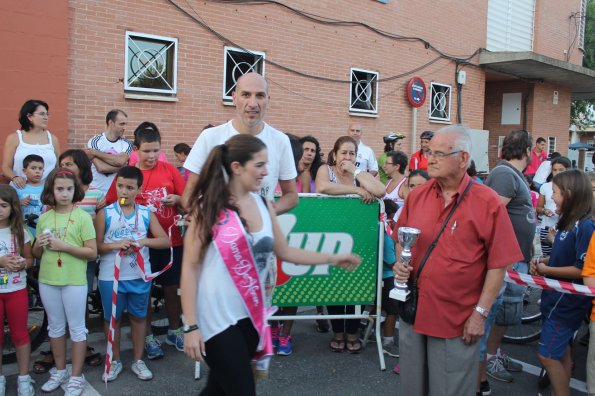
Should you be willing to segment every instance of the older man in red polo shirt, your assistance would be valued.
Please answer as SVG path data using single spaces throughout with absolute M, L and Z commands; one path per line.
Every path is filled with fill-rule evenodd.
M 413 326 L 401 321 L 399 336 L 401 375 L 401 395 L 473 395 L 476 390 L 478 368 L 479 342 L 484 332 L 485 320 L 502 284 L 506 266 L 524 259 L 505 207 L 496 193 L 488 187 L 472 181 L 465 171 L 470 163 L 471 141 L 465 127 L 456 125 L 441 129 L 434 135 L 427 153 L 429 174 L 433 179 L 414 190 L 408 196 L 396 228 L 404 226 L 421 229 L 421 235 L 412 250 L 411 266 L 405 267 L 400 261 L 394 266 L 398 281 L 405 281 L 416 272 L 424 255 L 439 232 L 453 206 L 458 205 L 425 264 L 418 281 L 419 295 L 416 318 Z M 397 258 L 400 254 L 401 248 L 397 243 Z M 464 197 L 462 193 L 472 183 Z

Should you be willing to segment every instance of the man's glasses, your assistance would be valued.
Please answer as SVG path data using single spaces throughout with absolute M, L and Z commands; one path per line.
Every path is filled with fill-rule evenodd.
M 449 156 L 463 152 L 463 150 L 459 150 L 453 151 L 449 153 L 446 153 L 439 151 L 432 152 L 431 150 L 426 152 L 426 155 L 428 158 L 433 157 L 439 160 Z

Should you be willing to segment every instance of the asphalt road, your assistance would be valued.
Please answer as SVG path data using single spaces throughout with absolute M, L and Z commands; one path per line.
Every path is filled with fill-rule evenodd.
M 334 353 L 327 347 L 332 334 L 320 334 L 315 331 L 315 321 L 304 320 L 294 323 L 294 353 L 290 356 L 277 356 L 273 358 L 269 378 L 258 381 L 257 392 L 261 395 L 380 395 L 393 395 L 398 393 L 399 377 L 391 371 L 399 359 L 386 357 L 387 371 L 380 370 L 376 345 L 370 342 L 361 354 Z M 85 374 L 91 386 L 86 389 L 85 395 L 192 395 L 196 395 L 205 385 L 208 368 L 203 364 L 201 368 L 201 379 L 194 380 L 194 363 L 172 347 L 164 345 L 165 359 L 146 362 L 156 377 L 150 381 L 139 381 L 129 368 L 131 361 L 131 342 L 125 327 L 123 337 L 123 359 L 125 368 L 117 380 L 108 384 L 107 388 L 101 381 L 102 368 L 96 367 L 85 367 Z M 513 383 L 491 382 L 493 395 L 536 395 L 540 392 L 544 395 L 550 395 L 550 390 L 538 390 L 536 372 L 539 366 L 536 355 L 537 343 L 523 345 L 505 345 L 506 352 L 514 358 L 525 363 L 525 372 L 515 374 Z M 584 390 L 586 346 L 577 345 L 575 352 L 576 369 L 573 374 L 573 387 Z M 16 364 L 4 366 L 4 373 L 8 379 L 7 396 L 16 395 Z M 90 345 L 103 352 L 105 345 L 96 320 L 89 337 Z M 40 387 L 49 375 L 33 375 L 37 395 L 42 393 Z M 587 394 L 574 388 L 572 395 L 582 395 Z M 39 359 L 39 349 L 33 353 L 33 360 Z M 51 394 L 62 395 L 63 391 L 59 390 Z

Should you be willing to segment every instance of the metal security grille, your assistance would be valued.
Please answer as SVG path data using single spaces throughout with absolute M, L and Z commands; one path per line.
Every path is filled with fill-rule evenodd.
M 376 114 L 377 110 L 378 82 L 378 73 L 370 71 L 352 68 L 351 71 L 350 98 L 350 106 L 349 111 L 354 112 Z
M 227 101 L 232 101 L 232 93 L 235 89 L 239 78 L 243 75 L 250 72 L 255 72 L 264 76 L 265 69 L 264 65 L 265 57 L 265 53 L 256 51 L 245 51 L 241 49 L 229 47 L 225 47 L 224 75 L 223 82 L 223 99 Z
M 138 33 L 127 32 L 126 37 L 127 53 L 126 51 L 125 86 L 125 90 L 172 94 L 176 94 L 177 84 L 177 39 L 150 35 Z
M 430 119 L 434 120 L 443 121 L 450 121 L 451 92 L 451 87 L 450 85 L 435 83 L 431 82 L 431 87 L 430 114 Z

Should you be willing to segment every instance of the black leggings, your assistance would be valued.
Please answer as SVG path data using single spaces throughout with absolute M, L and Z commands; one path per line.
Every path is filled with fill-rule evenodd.
M 360 323 L 360 319 L 332 319 L 331 322 L 332 329 L 334 333 L 346 333 L 351 335 L 356 334 Z M 327 306 L 327 310 L 329 315 L 355 314 L 355 305 L 349 305 L 347 306 Z
M 209 396 L 214 395 L 225 395 L 252 396 L 256 395 L 254 379 L 251 366 L 251 360 L 258 346 L 259 336 L 250 319 L 246 318 L 222 332 L 211 338 L 205 343 L 206 361 L 210 369 L 207 384 L 201 395 Z

